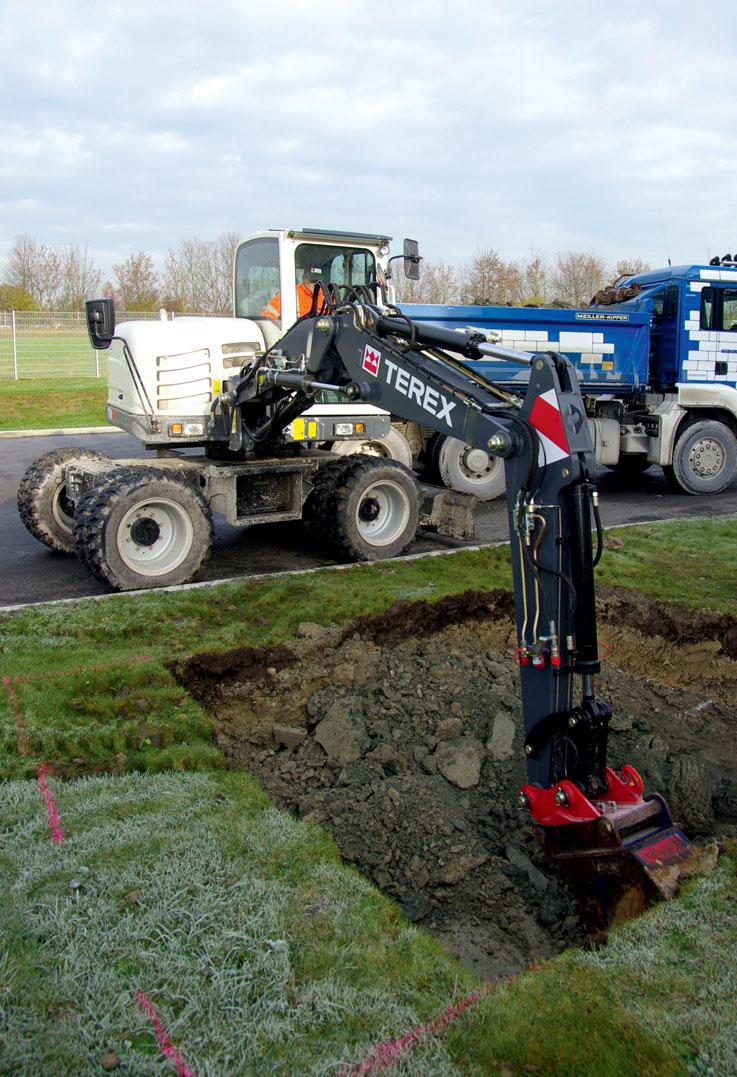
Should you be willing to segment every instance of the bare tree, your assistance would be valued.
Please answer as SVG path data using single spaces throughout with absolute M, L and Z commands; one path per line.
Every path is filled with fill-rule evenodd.
M 5 272 L 6 282 L 30 294 L 39 306 L 49 307 L 59 294 L 62 280 L 62 263 L 58 250 L 40 243 L 27 234 L 22 234 L 15 237 L 7 257 Z
M 195 237 L 183 240 L 176 251 L 171 250 L 167 253 L 164 272 L 163 289 L 167 304 L 177 309 L 198 312 L 226 313 L 232 309 L 232 279 L 234 250 L 238 240 L 237 234 L 230 231 L 211 241 Z
M 601 289 L 607 278 L 607 268 L 601 256 L 591 252 L 567 251 L 556 254 L 553 282 L 557 304 L 573 307 L 587 306 L 593 295 Z
M 635 275 L 647 272 L 651 269 L 650 265 L 637 256 L 631 258 L 618 260 L 612 270 L 609 283 L 613 284 L 622 277 Z
M 544 306 L 548 304 L 550 296 L 550 268 L 545 258 L 540 252 L 534 252 L 522 267 L 521 272 L 521 287 L 520 302 L 525 305 Z
M 457 270 L 452 264 L 427 262 L 423 259 L 421 263 L 421 279 L 417 281 L 406 278 L 401 269 L 393 268 L 393 281 L 398 303 L 454 304 L 459 302 L 459 283 Z
M 111 295 L 122 310 L 137 311 L 156 311 L 160 305 L 159 284 L 159 276 L 150 255 L 142 250 L 131 254 L 122 262 L 113 264 L 113 269 L 116 279 L 116 286 L 108 285 Z
M 88 246 L 82 247 L 78 244 L 70 244 L 59 252 L 61 267 L 61 285 L 58 296 L 54 298 L 64 310 L 78 310 L 82 308 L 85 299 L 94 297 L 93 293 L 100 292 L 101 274 L 94 262 Z
M 522 283 L 522 279 L 519 267 L 514 263 L 505 263 L 493 248 L 479 248 L 462 272 L 461 293 L 464 301 L 476 305 L 506 305 L 519 302 Z

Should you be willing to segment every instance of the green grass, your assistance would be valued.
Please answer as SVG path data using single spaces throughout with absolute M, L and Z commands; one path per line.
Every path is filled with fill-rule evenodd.
M 737 516 L 731 515 L 612 529 L 596 577 L 602 583 L 641 591 L 661 601 L 705 608 L 734 615 L 737 611 L 736 589 L 737 571 Z
M 61 378 L 29 379 L 14 381 L 0 381 L 0 430 L 51 428 L 107 425 L 105 410 L 107 391 L 105 378 Z
M 0 1028 L 0 1067 L 4 1072 L 97 1073 L 102 1054 L 116 1053 L 125 1073 L 160 1072 L 152 1027 L 134 1001 L 138 989 L 152 998 L 174 1044 L 195 1073 L 334 1073 L 341 1062 L 362 1060 L 372 1045 L 437 1017 L 450 1002 L 478 984 L 356 872 L 343 865 L 325 834 L 274 809 L 247 775 L 189 775 L 100 777 L 67 784 L 51 779 L 66 839 L 57 848 L 50 844 L 41 801 L 33 782 L 0 786 L 4 839 L 0 888 L 0 935 L 6 945 L 0 963 L 4 1020 Z M 398 1072 L 419 1074 L 548 1073 L 562 1075 L 674 1074 L 709 1050 L 723 1073 L 734 1072 L 731 1012 L 736 1000 L 731 962 L 717 959 L 735 942 L 737 888 L 733 863 L 689 889 L 686 897 L 617 932 L 608 949 L 596 954 L 570 953 L 508 984 L 470 1009 L 442 1036 L 423 1038 Z M 690 926 L 688 964 L 675 926 L 685 918 Z M 686 978 L 694 984 L 697 998 L 681 990 Z

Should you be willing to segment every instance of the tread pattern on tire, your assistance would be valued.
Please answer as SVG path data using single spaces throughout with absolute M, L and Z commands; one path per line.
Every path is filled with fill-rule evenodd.
M 20 517 L 27 530 L 39 541 L 51 549 L 65 553 L 74 553 L 75 545 L 74 539 L 71 535 L 68 541 L 63 541 L 51 531 L 42 511 L 40 503 L 44 484 L 57 468 L 75 461 L 86 461 L 105 462 L 110 459 L 99 452 L 79 447 L 70 447 L 51 451 L 33 462 L 25 472 L 18 487 L 17 498 L 17 505 Z
M 336 553 L 333 531 L 330 522 L 332 518 L 332 508 L 337 486 L 342 481 L 341 476 L 353 459 L 367 459 L 358 455 L 354 457 L 344 457 L 336 458 L 320 466 L 313 480 L 313 488 L 305 502 L 303 509 L 303 521 L 310 534 L 316 542 L 327 545 L 329 552 Z
M 377 553 L 376 559 L 398 555 L 414 540 L 419 514 L 419 495 L 414 474 L 402 464 L 393 460 L 360 456 L 345 458 L 346 466 L 336 475 L 333 485 L 333 490 L 327 509 L 326 520 L 330 530 L 330 539 L 339 559 L 346 561 L 358 561 L 367 559 L 365 553 L 356 547 L 354 540 L 348 529 L 349 517 L 348 502 L 353 490 L 353 483 L 362 475 L 381 470 L 390 470 L 409 479 L 414 492 L 414 512 L 409 515 L 414 524 L 408 530 L 405 539 L 397 546 L 393 543 L 391 551 Z
M 102 480 L 90 486 L 78 504 L 75 514 L 74 532 L 78 557 L 96 577 L 113 588 L 121 589 L 120 582 L 107 563 L 104 541 L 105 526 L 116 504 L 116 493 L 122 495 L 128 488 L 138 486 L 143 478 L 147 482 L 164 481 L 186 487 L 200 503 L 209 528 L 209 537 L 206 551 L 201 560 L 180 583 L 187 582 L 209 558 L 214 532 L 212 516 L 207 500 L 196 485 L 182 476 L 174 475 L 169 470 L 129 465 L 116 468 L 105 474 Z

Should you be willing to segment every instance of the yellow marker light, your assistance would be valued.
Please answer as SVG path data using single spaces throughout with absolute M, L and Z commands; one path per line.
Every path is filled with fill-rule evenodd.
M 318 429 L 316 420 L 309 420 L 307 423 L 307 439 L 316 439 Z
M 180 423 L 170 423 L 168 429 L 170 436 L 181 436 L 183 432 L 183 425 Z
M 355 433 L 364 433 L 366 428 L 364 423 L 360 422 L 355 424 Z

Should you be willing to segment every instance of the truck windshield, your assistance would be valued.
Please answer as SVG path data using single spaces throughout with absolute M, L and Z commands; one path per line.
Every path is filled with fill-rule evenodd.
M 269 301 L 279 290 L 279 259 L 278 240 L 270 238 L 260 238 L 245 242 L 237 249 L 235 269 L 235 313 L 237 317 L 255 318 L 264 317 L 263 311 Z

